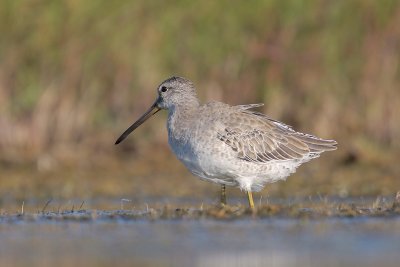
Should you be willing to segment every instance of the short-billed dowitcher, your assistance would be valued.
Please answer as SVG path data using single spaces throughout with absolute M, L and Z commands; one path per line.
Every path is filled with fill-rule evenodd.
M 169 145 L 179 160 L 195 175 L 207 181 L 221 184 L 221 202 L 226 204 L 225 191 L 225 185 L 236 186 L 247 192 L 250 207 L 254 208 L 252 192 L 261 190 L 265 184 L 285 179 L 297 169 L 301 164 L 319 156 L 322 152 L 336 149 L 337 142 L 333 140 L 325 140 L 312 135 L 294 131 L 290 126 L 257 112 L 250 110 L 264 104 L 256 104 L 232 106 L 219 102 L 212 102 L 201 105 L 197 97 L 195 87 L 191 81 L 180 77 L 172 77 L 162 82 L 158 87 L 158 97 L 152 106 L 131 126 L 117 139 L 116 144 L 120 143 L 134 130 L 149 118 L 163 108 L 169 111 L 167 124 Z

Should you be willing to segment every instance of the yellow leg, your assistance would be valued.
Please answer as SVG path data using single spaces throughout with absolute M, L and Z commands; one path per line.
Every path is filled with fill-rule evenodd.
M 249 191 L 247 193 L 248 197 L 249 205 L 251 209 L 254 209 L 254 203 L 252 193 L 253 192 Z
M 220 200 L 222 205 L 226 205 L 227 204 L 226 197 L 226 187 L 223 183 L 221 186 L 221 193 Z

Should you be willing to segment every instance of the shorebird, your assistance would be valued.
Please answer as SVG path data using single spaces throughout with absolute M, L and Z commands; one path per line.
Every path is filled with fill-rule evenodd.
M 168 110 L 167 128 L 169 145 L 176 156 L 188 169 L 192 173 L 204 180 L 221 184 L 221 203 L 226 204 L 225 186 L 236 186 L 247 193 L 250 208 L 254 210 L 254 204 L 252 192 L 260 191 L 266 184 L 286 179 L 289 175 L 295 172 L 297 167 L 310 160 L 319 157 L 322 152 L 336 150 L 337 142 L 333 140 L 325 140 L 312 135 L 294 131 L 292 127 L 258 112 L 251 110 L 264 104 L 257 104 L 241 105 L 233 106 L 219 102 L 212 102 L 201 105 L 198 99 L 195 86 L 191 81 L 181 77 L 171 77 L 160 84 L 157 89 L 158 96 L 149 109 L 118 138 L 115 144 L 119 144 L 133 131 L 148 119 L 162 109 Z

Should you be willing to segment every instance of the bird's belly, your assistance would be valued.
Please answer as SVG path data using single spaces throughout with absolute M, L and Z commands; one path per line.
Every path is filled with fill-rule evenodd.
M 171 148 L 181 162 L 195 175 L 205 180 L 212 182 L 234 186 L 238 186 L 242 189 L 246 190 L 259 191 L 267 183 L 272 183 L 284 179 L 292 173 L 300 164 L 300 162 L 285 161 L 281 162 L 276 161 L 269 164 L 260 164 L 254 163 L 238 158 L 236 154 L 229 148 L 224 147 L 225 144 L 221 143 L 221 146 L 209 145 L 209 142 L 198 142 L 194 143 L 186 142 L 181 142 L 177 140 L 169 140 Z
M 191 145 L 187 142 L 171 138 L 169 138 L 169 144 L 172 150 L 178 159 L 190 170 L 199 168 L 198 163 L 198 159 L 192 145 Z
M 193 144 L 189 142 L 184 142 L 174 139 L 169 139 L 169 143 L 172 150 L 178 159 L 187 167 L 190 172 L 199 177 L 205 180 L 217 183 L 225 184 L 234 186 L 238 184 L 234 179 L 234 178 L 229 171 L 233 168 L 226 166 L 226 162 L 222 161 L 218 153 L 213 153 L 213 151 L 207 148 L 206 144 L 197 143 Z

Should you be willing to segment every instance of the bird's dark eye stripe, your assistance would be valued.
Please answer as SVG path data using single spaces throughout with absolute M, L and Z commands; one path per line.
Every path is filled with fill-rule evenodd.
M 161 92 L 165 92 L 169 89 L 165 86 L 162 86 L 161 88 Z

